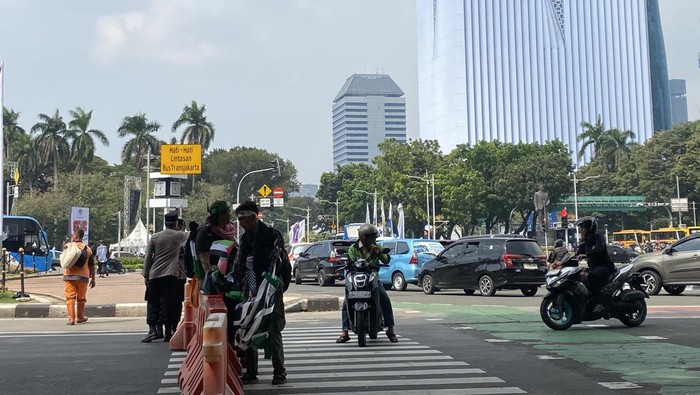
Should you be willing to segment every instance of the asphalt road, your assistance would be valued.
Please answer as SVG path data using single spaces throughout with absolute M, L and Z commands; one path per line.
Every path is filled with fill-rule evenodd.
M 390 292 L 395 311 L 399 335 L 465 363 L 503 381 L 503 386 L 537 394 L 593 394 L 620 393 L 610 387 L 628 388 L 624 393 L 645 394 L 700 394 L 700 338 L 696 335 L 700 321 L 700 292 L 693 290 L 682 296 L 659 295 L 651 298 L 648 318 L 641 327 L 627 328 L 617 320 L 588 322 L 565 331 L 552 331 L 541 322 L 537 311 L 544 289 L 535 297 L 523 297 L 519 291 L 502 291 L 493 297 L 467 296 L 459 291 L 425 295 L 415 286 L 404 292 Z M 62 319 L 0 319 L 0 393 L 25 394 L 51 393 L 62 394 L 156 394 L 160 388 L 172 354 L 164 343 L 141 344 L 139 340 L 146 332 L 143 318 L 93 318 L 86 324 L 67 327 Z M 300 337 L 321 329 L 332 349 L 339 329 L 340 312 L 288 314 L 288 334 L 305 344 Z M 290 385 L 282 393 L 310 393 L 315 381 L 311 370 L 301 374 L 290 365 Z M 320 288 L 316 284 L 292 285 L 291 293 L 342 295 L 343 285 Z M 319 362 L 298 352 L 295 357 L 302 364 L 315 364 L 326 373 L 340 370 L 338 363 L 320 366 Z M 387 395 L 387 388 L 381 377 L 371 382 Z M 379 363 L 385 354 L 368 356 L 367 363 Z M 335 386 L 330 382 L 327 388 L 313 393 L 333 393 Z M 404 375 L 397 371 L 397 378 L 408 379 L 416 373 Z M 427 387 L 418 383 L 416 387 L 419 395 Z M 454 386 L 444 385 L 445 389 L 460 393 Z M 407 352 L 419 362 L 420 356 Z M 328 378 L 329 381 L 350 379 Z M 264 389 L 254 393 L 268 393 Z

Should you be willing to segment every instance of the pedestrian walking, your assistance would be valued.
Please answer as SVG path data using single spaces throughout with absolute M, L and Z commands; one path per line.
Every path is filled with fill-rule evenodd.
M 86 296 L 88 287 L 95 288 L 95 273 L 94 262 L 91 249 L 83 243 L 84 231 L 79 228 L 73 232 L 70 243 L 75 243 L 81 251 L 81 255 L 78 259 L 75 264 L 65 269 L 63 279 L 65 283 L 65 295 L 68 321 L 68 325 L 87 322 L 88 318 L 84 315 L 84 311 L 87 300 Z M 68 244 L 65 244 L 63 248 L 65 250 Z
M 273 368 L 273 379 L 271 384 L 277 385 L 286 383 L 286 370 L 284 364 L 284 353 L 281 333 L 286 323 L 284 311 L 283 293 L 288 287 L 291 280 L 291 271 L 284 245 L 282 234 L 277 230 L 268 226 L 257 218 L 258 206 L 252 201 L 248 200 L 240 204 L 235 210 L 240 226 L 246 231 L 240 238 L 240 247 L 234 265 L 234 271 L 239 279 L 244 279 L 246 294 L 255 295 L 258 285 L 263 281 L 263 272 L 272 273 L 271 265 L 277 265 L 275 271 L 282 280 L 284 288 L 276 292 L 273 310 L 270 314 L 270 325 L 265 347 L 265 354 L 271 357 Z M 243 378 L 244 383 L 250 384 L 258 382 L 257 376 L 258 370 L 258 349 L 251 343 L 245 352 L 244 362 L 246 367 L 246 372 Z M 283 261 L 270 260 L 275 247 L 281 248 Z
M 164 342 L 168 342 L 172 336 L 173 327 L 177 326 L 180 318 L 177 314 L 177 281 L 180 270 L 179 260 L 180 248 L 187 238 L 186 233 L 176 229 L 178 217 L 177 213 L 169 213 L 164 216 L 165 229 L 153 235 L 150 240 L 148 245 L 142 274 L 146 283 L 147 323 L 149 327 L 149 333 L 140 341 L 147 343 L 157 339 L 164 339 Z
M 98 267 L 98 273 L 101 278 L 106 274 L 108 277 L 108 273 L 106 271 L 106 265 L 108 261 L 108 248 L 105 244 L 104 240 L 100 240 L 99 244 L 97 247 L 96 252 Z

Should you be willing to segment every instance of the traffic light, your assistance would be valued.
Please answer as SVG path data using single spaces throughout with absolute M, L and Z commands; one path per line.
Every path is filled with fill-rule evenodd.
M 560 211 L 562 228 L 568 228 L 568 213 L 565 208 Z
M 271 165 L 275 168 L 277 169 L 278 175 L 279 176 L 281 177 L 281 166 L 279 158 L 275 158 L 277 159 L 270 161 Z

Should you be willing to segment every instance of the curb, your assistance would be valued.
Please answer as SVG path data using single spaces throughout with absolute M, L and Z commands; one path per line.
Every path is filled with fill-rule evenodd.
M 0 304 L 0 319 L 15 318 L 67 318 L 67 313 L 65 304 L 38 303 L 18 303 L 14 304 Z M 90 317 L 146 317 L 146 303 L 126 303 L 91 305 L 88 303 L 85 307 L 85 314 Z M 315 297 L 311 298 L 296 299 L 285 304 L 285 313 L 312 312 L 340 311 L 344 298 L 342 297 Z

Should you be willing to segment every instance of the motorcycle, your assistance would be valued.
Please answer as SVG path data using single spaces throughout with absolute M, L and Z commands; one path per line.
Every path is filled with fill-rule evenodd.
M 104 267 L 105 269 L 105 274 L 108 275 L 111 273 L 124 274 L 126 273 L 126 269 L 123 266 L 119 261 L 114 259 L 111 259 L 106 262 Z
M 371 270 L 368 262 L 363 259 L 358 259 L 354 264 L 350 264 L 346 267 L 345 286 L 346 307 L 350 323 L 350 328 L 357 336 L 359 347 L 366 347 L 366 335 L 371 339 L 376 339 L 379 333 L 383 328 L 383 319 L 379 301 L 379 288 L 378 273 Z M 383 253 L 388 253 L 388 249 L 384 249 Z
M 568 253 L 562 260 L 562 267 L 549 271 L 546 275 L 546 289 L 550 292 L 543 297 L 540 307 L 540 314 L 543 321 L 547 326 L 555 330 L 566 330 L 574 324 L 593 320 L 616 318 L 629 327 L 636 327 L 643 323 L 647 314 L 647 307 L 645 298 L 649 298 L 643 287 L 644 281 L 638 273 L 631 274 L 632 264 L 627 265 L 617 270 L 609 277 L 607 282 L 602 288 L 598 297 L 593 296 L 581 279 L 581 274 L 584 269 L 578 266 L 578 261 L 571 258 Z

